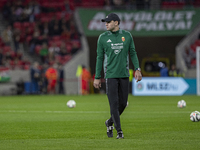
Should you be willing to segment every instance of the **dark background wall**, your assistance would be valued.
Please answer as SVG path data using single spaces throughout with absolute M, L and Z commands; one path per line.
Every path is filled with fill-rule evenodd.
M 166 57 L 170 59 L 170 64 L 175 63 L 175 50 L 176 46 L 181 40 L 185 36 L 170 36 L 168 37 L 133 37 L 136 49 L 140 63 L 141 63 L 142 59 L 149 56 L 152 56 L 152 54 L 158 54 L 159 56 Z M 96 55 L 97 41 L 98 37 L 87 37 L 88 42 L 90 51 L 90 61 L 91 73 L 94 74 L 95 72 L 96 59 Z M 133 66 L 131 62 L 130 64 L 130 68 L 133 68 Z

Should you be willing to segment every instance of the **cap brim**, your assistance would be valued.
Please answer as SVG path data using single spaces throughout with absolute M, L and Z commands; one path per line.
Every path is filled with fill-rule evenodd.
M 100 20 L 103 22 L 108 22 L 113 21 L 107 18 L 104 19 Z

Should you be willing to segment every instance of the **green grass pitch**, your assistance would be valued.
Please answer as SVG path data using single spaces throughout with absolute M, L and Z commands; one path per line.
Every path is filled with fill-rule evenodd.
M 116 139 L 116 131 L 114 130 L 114 138 L 107 138 L 106 129 L 104 122 L 110 116 L 108 102 L 106 95 L 71 96 L 61 95 L 40 95 L 36 96 L 0 96 L 0 150 L 133 150 L 200 150 L 200 122 L 192 122 L 189 118 L 190 113 L 195 110 L 200 111 L 200 97 L 187 95 L 188 96 L 135 96 L 129 95 L 129 105 L 121 116 L 121 123 L 125 138 L 123 139 Z M 69 108 L 65 105 L 69 99 L 74 99 L 77 104 L 75 108 Z M 187 105 L 186 108 L 177 108 L 177 102 L 182 99 L 186 100 Z

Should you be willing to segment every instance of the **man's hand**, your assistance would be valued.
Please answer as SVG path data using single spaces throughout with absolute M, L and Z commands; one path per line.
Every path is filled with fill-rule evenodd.
M 93 86 L 98 89 L 101 87 L 101 79 L 94 79 Z
M 143 80 L 142 79 L 142 75 L 140 71 L 138 70 L 135 71 L 135 76 L 136 82 Z

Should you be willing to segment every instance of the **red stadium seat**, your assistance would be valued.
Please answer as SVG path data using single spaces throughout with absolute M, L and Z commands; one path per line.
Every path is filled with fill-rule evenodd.
M 198 40 L 196 40 L 195 43 L 197 46 L 200 46 L 200 39 Z
M 3 49 L 4 54 L 5 53 L 9 51 L 11 52 L 12 50 L 10 46 L 4 46 Z
M 22 27 L 22 23 L 20 22 L 15 22 L 13 25 L 14 28 L 21 29 Z

